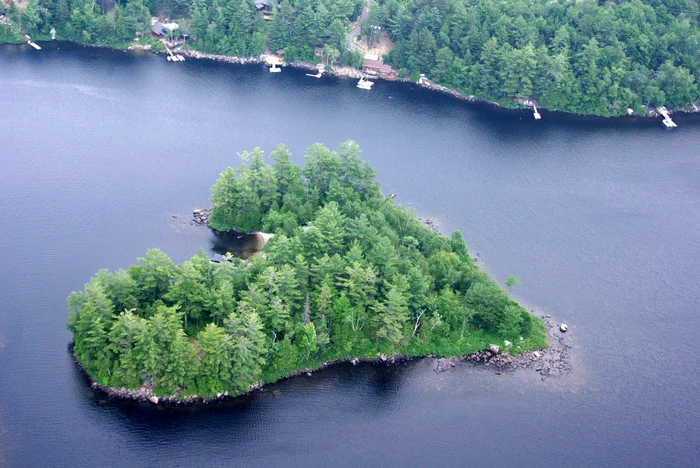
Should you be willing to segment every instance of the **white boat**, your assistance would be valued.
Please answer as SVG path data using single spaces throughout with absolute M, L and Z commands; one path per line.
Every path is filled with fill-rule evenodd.
M 361 89 L 370 90 L 372 86 L 374 83 L 371 81 L 365 79 L 364 77 L 360 77 L 360 79 L 357 84 L 357 87 Z

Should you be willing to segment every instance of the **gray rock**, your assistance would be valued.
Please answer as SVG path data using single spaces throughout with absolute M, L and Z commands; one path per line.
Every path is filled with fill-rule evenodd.
M 434 370 L 438 373 L 444 372 L 456 366 L 455 365 L 454 359 L 450 358 L 440 358 L 436 360 Z
M 499 353 L 500 349 L 499 345 L 491 344 L 489 346 L 489 350 L 493 353 Z

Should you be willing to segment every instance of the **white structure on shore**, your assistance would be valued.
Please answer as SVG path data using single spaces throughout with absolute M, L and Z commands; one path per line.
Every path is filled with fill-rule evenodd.
M 657 112 L 659 112 L 664 118 L 662 122 L 667 128 L 676 128 L 677 124 L 672 120 L 668 111 L 664 106 L 662 106 L 657 108 Z
M 374 82 L 368 80 L 363 77 L 365 76 L 361 76 L 356 86 L 361 89 L 370 90 L 371 90 L 372 86 L 373 86 Z

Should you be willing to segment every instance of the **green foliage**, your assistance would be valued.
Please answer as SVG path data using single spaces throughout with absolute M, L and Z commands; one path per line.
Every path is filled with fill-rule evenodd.
M 289 152 L 282 145 L 271 154 L 273 165 L 266 164 L 260 149 L 243 154 L 241 167 L 224 171 L 212 189 L 213 217 L 226 228 L 242 226 L 255 231 L 270 222 L 271 213 L 282 215 L 293 212 L 304 228 L 285 229 L 282 225 L 264 248 L 264 255 L 257 255 L 244 262 L 233 258 L 215 264 L 202 250 L 178 266 L 158 249 L 149 250 L 138 265 L 112 273 L 100 269 L 82 291 L 70 294 L 68 329 L 73 332 L 76 357 L 94 379 L 105 385 L 135 387 L 149 384 L 160 394 L 239 394 L 262 379 L 274 380 L 327 360 L 386 353 L 451 355 L 468 353 L 507 338 L 519 344 L 515 352 L 546 346 L 541 322 L 516 303 L 473 263 L 461 234 L 456 231 L 448 240 L 416 220 L 412 212 L 384 197 L 371 168 L 359 158 L 359 147 L 353 142 L 344 142 L 335 152 L 316 144 L 307 150 L 303 169 L 291 163 Z
M 378 0 L 370 3 L 370 22 L 382 25 L 396 46 L 384 59 L 399 69 L 399 75 L 417 81 L 422 72 L 435 81 L 463 93 L 474 95 L 511 107 L 519 105 L 514 100 L 537 99 L 542 108 L 606 116 L 625 115 L 627 108 L 641 110 L 643 105 L 688 108 L 699 99 L 700 53 L 700 12 L 697 1 L 627 0 L 617 2 L 528 0 L 497 2 L 493 0 Z M 287 61 L 316 61 L 314 46 L 323 47 L 323 60 L 331 67 L 339 61 L 359 69 L 363 62 L 362 52 L 346 49 L 347 32 L 364 5 L 363 0 L 328 0 L 271 2 L 267 14 L 257 10 L 255 0 L 127 0 L 114 3 L 111 11 L 102 9 L 103 3 L 86 0 L 32 0 L 22 7 L 0 3 L 0 12 L 7 16 L 0 24 L 0 42 L 20 43 L 25 32 L 36 38 L 45 38 L 54 26 L 57 39 L 125 48 L 140 34 L 140 44 L 151 44 L 156 51 L 164 49 L 161 43 L 150 38 L 150 16 L 179 18 L 180 32 L 188 34 L 187 47 L 210 53 L 238 56 L 257 56 L 267 50 L 285 49 Z M 215 227 L 256 223 L 255 212 L 268 213 L 268 207 L 247 205 L 214 221 Z
M 673 108 L 686 108 L 699 99 L 700 53 L 698 39 L 700 35 L 698 2 L 687 0 L 676 1 L 671 9 L 667 2 L 648 0 L 627 0 L 618 2 L 527 0 L 500 2 L 493 0 L 425 0 L 379 0 L 373 4 L 372 15 L 383 25 L 396 46 L 388 55 L 389 62 L 402 71 L 409 69 L 412 82 L 417 80 L 419 70 L 435 81 L 458 91 L 512 106 L 514 99 L 537 99 L 543 108 L 605 116 L 624 115 L 627 108 L 639 109 L 642 104 L 653 106 L 664 104 Z

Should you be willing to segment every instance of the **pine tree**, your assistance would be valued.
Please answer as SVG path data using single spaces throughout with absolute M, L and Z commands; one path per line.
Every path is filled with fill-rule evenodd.
M 377 339 L 390 346 L 393 351 L 399 344 L 403 337 L 403 327 L 407 320 L 407 308 L 406 299 L 402 292 L 396 287 L 391 287 L 384 302 L 375 302 L 373 308 L 375 315 L 374 319 Z

